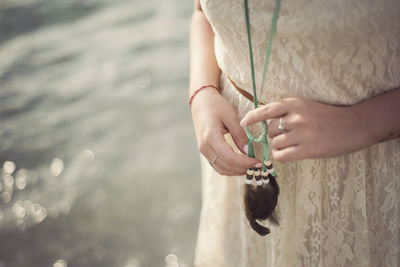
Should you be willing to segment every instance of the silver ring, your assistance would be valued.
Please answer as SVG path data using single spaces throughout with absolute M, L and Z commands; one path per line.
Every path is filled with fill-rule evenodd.
M 216 155 L 213 159 L 213 160 L 209 162 L 212 167 L 214 165 L 216 161 L 219 156 L 217 153 Z
M 288 131 L 284 126 L 282 122 L 282 117 L 280 117 L 279 121 L 278 130 L 282 133 L 286 133 Z

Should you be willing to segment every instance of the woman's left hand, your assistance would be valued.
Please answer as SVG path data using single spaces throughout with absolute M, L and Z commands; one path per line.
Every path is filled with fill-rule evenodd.
M 276 161 L 286 162 L 309 158 L 322 158 L 338 156 L 359 150 L 368 145 L 368 141 L 367 134 L 363 131 L 360 123 L 351 107 L 340 107 L 323 104 L 313 101 L 301 98 L 288 98 L 279 101 L 264 105 L 247 113 L 241 122 L 241 126 L 247 126 L 265 120 L 270 120 L 268 124 L 268 135 L 272 141 L 272 156 Z M 279 130 L 280 119 L 285 131 Z

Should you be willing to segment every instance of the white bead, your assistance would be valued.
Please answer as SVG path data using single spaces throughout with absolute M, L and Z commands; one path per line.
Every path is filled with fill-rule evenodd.
M 272 164 L 272 162 L 270 161 L 264 161 L 264 165 L 267 166 L 271 166 Z
M 267 169 L 268 173 L 272 174 L 274 172 L 274 168 L 270 168 L 272 169 Z

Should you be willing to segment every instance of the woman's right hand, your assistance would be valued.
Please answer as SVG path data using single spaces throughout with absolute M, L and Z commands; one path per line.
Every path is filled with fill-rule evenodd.
M 234 152 L 232 148 L 226 141 L 224 137 L 225 133 L 230 133 L 236 145 L 243 153 L 247 154 L 247 144 L 248 140 L 245 131 L 240 125 L 240 120 L 235 110 L 229 102 L 224 98 L 213 88 L 205 88 L 199 92 L 193 100 L 191 107 L 195 132 L 199 150 L 206 158 L 210 163 L 218 154 L 218 157 L 212 165 L 219 174 L 231 176 L 245 174 L 247 169 L 262 164 L 259 160 Z

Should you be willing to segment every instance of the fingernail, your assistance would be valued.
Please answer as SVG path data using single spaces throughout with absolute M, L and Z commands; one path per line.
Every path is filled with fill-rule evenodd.
M 257 168 L 261 168 L 262 167 L 262 163 L 258 163 L 253 167 Z
M 240 121 L 240 125 L 243 127 L 247 126 L 247 122 L 245 118 L 244 118 Z
M 248 155 L 248 145 L 247 144 L 243 147 L 243 151 L 247 154 L 245 155 Z

